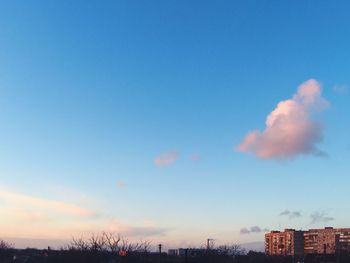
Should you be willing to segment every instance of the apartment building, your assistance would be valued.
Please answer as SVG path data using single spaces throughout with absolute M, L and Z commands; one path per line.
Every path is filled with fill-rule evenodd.
M 311 229 L 307 231 L 297 231 L 293 229 L 285 229 L 283 232 L 279 231 L 272 231 L 269 233 L 265 234 L 265 250 L 266 254 L 271 255 L 297 256 L 311 254 L 332 254 L 344 252 L 350 252 L 350 228 L 341 228 L 335 229 L 331 227 L 327 227 L 323 229 Z
M 336 229 L 336 234 L 338 239 L 337 244 L 337 251 L 342 252 L 350 252 L 350 228 L 339 228 L 341 229 Z
M 331 227 L 327 227 L 323 229 L 311 229 L 308 231 L 304 232 L 304 244 L 305 242 L 304 251 L 305 254 L 333 254 L 338 253 L 343 251 L 346 252 L 350 252 L 350 228 L 343 228 L 335 229 Z
M 304 254 L 316 254 L 318 250 L 318 230 L 316 229 L 310 229 L 309 231 L 305 231 L 304 234 Z
M 270 255 L 293 256 L 299 256 L 303 255 L 304 244 L 303 241 L 303 231 L 297 231 L 293 229 L 286 229 L 282 232 L 278 231 L 272 231 L 269 233 L 265 234 L 265 250 L 266 254 Z

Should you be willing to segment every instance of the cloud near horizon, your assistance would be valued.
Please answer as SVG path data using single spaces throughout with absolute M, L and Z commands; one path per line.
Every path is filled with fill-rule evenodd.
M 87 236 L 104 231 L 108 231 L 118 233 L 128 238 L 141 238 L 161 236 L 165 236 L 167 232 L 172 229 L 164 227 L 152 221 L 130 222 L 124 219 L 118 219 L 113 216 L 97 213 L 93 210 L 74 204 L 51 199 L 35 197 L 25 194 L 5 189 L 0 189 L 0 215 L 2 226 L 0 230 L 0 236 L 10 238 L 60 239 L 67 240 L 74 236 Z
M 24 206 L 27 210 L 29 208 L 37 210 L 38 209 L 60 213 L 65 215 L 83 217 L 92 217 L 96 215 L 95 211 L 90 210 L 77 205 L 54 200 L 47 199 L 35 197 L 15 192 L 10 191 L 0 190 L 0 199 L 5 201 L 12 205 L 16 205 L 22 207 Z M 19 208 L 17 212 L 21 211 L 23 215 L 25 209 Z
M 301 217 L 302 215 L 300 211 L 290 211 L 287 209 L 283 211 L 280 214 L 280 216 L 287 216 L 290 218 L 288 219 L 293 219 Z
M 323 223 L 324 223 L 335 220 L 334 217 L 332 217 L 328 216 L 326 212 L 322 211 L 314 211 L 310 216 L 311 220 L 310 224 Z
M 240 229 L 240 234 L 245 234 L 258 233 L 265 232 L 269 231 L 269 230 L 265 228 L 263 229 L 258 226 L 253 226 L 249 228 L 245 227 Z
M 72 235 L 77 235 L 86 230 L 92 229 L 102 220 L 100 215 L 94 210 L 69 202 L 64 202 L 60 200 L 34 196 L 6 189 L 0 189 L 0 215 L 2 226 L 0 230 L 0 236 L 7 237 L 46 238 L 50 238 L 59 239 L 68 237 Z
M 248 133 L 240 144 L 235 149 L 240 152 L 250 152 L 263 159 L 290 159 L 302 154 L 325 155 L 317 148 L 317 144 L 321 142 L 323 138 L 322 134 L 323 128 L 321 124 L 311 118 L 312 111 L 320 111 L 328 107 L 329 103 L 321 97 L 321 84 L 316 80 L 310 79 L 300 85 L 296 94 L 290 99 L 279 102 L 276 108 L 267 116 L 266 123 L 266 127 L 264 131 L 255 130 Z
M 107 228 L 103 229 L 103 231 L 107 231 L 113 233 L 117 233 L 128 238 L 143 238 L 159 236 L 164 236 L 168 233 L 167 232 L 171 230 L 170 228 L 163 227 L 158 225 L 154 222 L 150 221 L 144 221 L 132 224 L 132 226 L 130 223 L 116 219 L 112 219 L 108 224 Z
M 172 152 L 168 152 L 156 157 L 154 160 L 154 163 L 158 166 L 164 166 L 169 165 L 174 163 L 178 160 L 179 156 L 178 152 L 174 151 L 170 151 Z

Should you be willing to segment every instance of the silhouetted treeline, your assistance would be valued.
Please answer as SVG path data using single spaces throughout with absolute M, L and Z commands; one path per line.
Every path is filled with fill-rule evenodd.
M 12 259 L 14 251 L 12 244 L 9 243 L 4 241 L 5 240 L 0 240 L 0 262 L 5 262 Z
M 181 253 L 174 255 L 169 255 L 165 253 L 153 252 L 150 251 L 150 242 L 146 241 L 138 242 L 131 242 L 119 236 L 104 232 L 97 235 L 93 235 L 87 239 L 81 238 L 74 238 L 70 244 L 59 250 L 46 249 L 42 250 L 34 249 L 26 249 L 22 250 L 14 249 L 12 245 L 0 240 L 0 263 L 104 263 L 294 263 L 301 262 L 310 263 L 323 262 L 346 263 L 350 262 L 350 254 L 346 253 L 334 255 L 309 255 L 303 259 L 291 257 L 286 257 L 268 256 L 261 252 L 248 251 L 248 253 L 238 245 L 227 245 L 215 247 L 208 249 L 202 248 L 182 249 Z

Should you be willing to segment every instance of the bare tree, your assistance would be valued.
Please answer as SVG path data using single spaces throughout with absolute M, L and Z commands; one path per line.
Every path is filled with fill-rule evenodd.
M 151 244 L 151 241 L 146 241 L 147 240 L 143 241 L 140 241 L 136 243 L 133 244 L 132 249 L 135 252 L 141 253 L 145 253 L 149 252 Z
M 13 248 L 13 245 L 3 240 L 0 240 L 0 250 L 8 250 Z
M 88 239 L 88 243 L 91 251 L 100 251 L 100 252 L 108 250 L 106 248 L 106 240 L 104 235 L 102 234 L 92 234 L 90 238 Z
M 71 242 L 69 246 L 68 244 L 68 249 L 72 250 L 87 251 L 90 249 L 89 244 L 83 237 L 77 238 L 75 238 L 73 237 Z
M 230 245 L 222 245 L 217 248 L 218 253 L 222 255 L 233 256 L 243 255 L 246 254 L 246 250 L 239 245 L 237 244 L 232 244 Z
M 89 238 L 85 239 L 83 237 L 77 238 L 73 238 L 71 243 L 68 247 L 68 249 L 73 250 L 83 251 L 106 252 L 118 253 L 122 251 L 128 253 L 134 252 L 143 253 L 149 252 L 151 243 L 150 241 L 142 241 L 134 243 L 130 242 L 127 238 L 123 238 L 118 234 L 114 234 L 110 232 L 103 232 L 96 234 L 92 234 Z
M 105 244 L 108 250 L 113 253 L 116 253 L 120 251 L 120 246 L 121 238 L 119 234 L 116 235 L 112 233 L 108 232 L 103 232 L 102 234 L 105 241 Z

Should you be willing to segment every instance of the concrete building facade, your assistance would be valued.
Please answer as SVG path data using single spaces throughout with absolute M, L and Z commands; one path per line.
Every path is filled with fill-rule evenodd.
M 327 227 L 323 229 L 311 229 L 307 231 L 297 231 L 293 229 L 286 229 L 282 232 L 278 231 L 272 231 L 269 233 L 265 234 L 265 253 L 269 255 L 299 256 L 310 254 L 334 254 L 344 252 L 350 252 L 350 228 L 341 228 L 335 229 L 331 227 Z
M 338 241 L 337 242 L 337 251 L 342 252 L 350 252 L 350 228 L 342 228 L 340 229 L 336 229 L 336 233 Z
M 327 227 L 323 229 L 311 229 L 308 231 L 304 232 L 304 240 L 305 244 L 304 251 L 305 254 L 332 254 L 344 252 L 350 252 L 350 228 L 343 228 L 335 229 L 331 227 Z
M 303 237 L 304 231 L 297 231 L 293 229 L 286 229 L 282 232 L 278 231 L 272 231 L 269 233 L 265 234 L 265 250 L 266 254 L 270 255 L 293 256 L 299 256 L 303 255 L 303 247 L 304 249 Z

